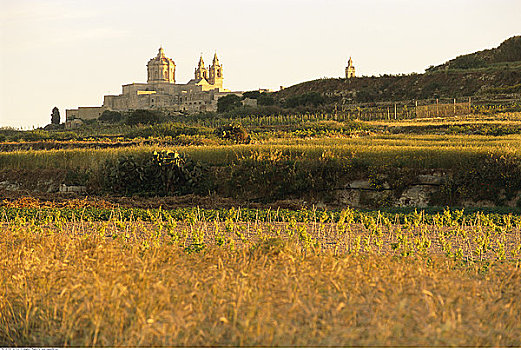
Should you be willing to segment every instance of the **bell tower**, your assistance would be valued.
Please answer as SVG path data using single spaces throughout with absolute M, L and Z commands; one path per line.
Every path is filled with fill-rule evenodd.
M 348 65 L 345 69 L 346 80 L 347 79 L 354 78 L 355 76 L 355 68 L 353 65 L 353 63 L 351 57 L 350 57 L 348 61 Z
M 215 52 L 212 64 L 209 68 L 209 77 L 208 81 L 211 85 L 215 85 L 217 87 L 222 88 L 223 84 L 223 78 L 222 65 L 220 64 L 216 54 Z
M 175 64 L 173 60 L 165 56 L 164 50 L 160 46 L 157 56 L 149 60 L 147 67 L 148 78 L 147 81 L 149 83 L 156 83 L 160 82 L 175 83 Z
M 198 80 L 203 79 L 208 80 L 208 71 L 204 64 L 204 61 L 202 55 L 201 56 L 198 65 L 198 66 L 195 70 L 195 79 Z

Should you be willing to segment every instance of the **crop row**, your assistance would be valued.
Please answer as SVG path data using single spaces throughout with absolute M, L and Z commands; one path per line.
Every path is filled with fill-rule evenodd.
M 341 210 L 303 209 L 299 210 L 281 209 L 222 208 L 218 209 L 207 209 L 198 207 L 170 209 L 147 209 L 119 207 L 115 208 L 102 208 L 90 206 L 53 208 L 49 207 L 28 207 L 7 205 L 0 207 L 0 220 L 7 223 L 12 222 L 31 222 L 39 225 L 57 222 L 98 221 L 106 221 L 115 220 L 132 222 L 137 220 L 146 222 L 171 219 L 186 222 L 194 222 L 203 221 L 207 222 L 231 220 L 238 222 L 288 222 L 292 220 L 305 223 L 338 223 L 344 215 L 348 215 L 354 223 L 362 223 L 368 220 L 389 220 L 394 224 L 430 225 L 453 226 L 482 225 L 486 227 L 498 227 L 507 226 L 521 227 L 521 211 L 509 209 L 467 209 L 431 208 L 419 211 L 415 209 L 405 208 L 392 208 L 381 210 L 359 210 L 348 208 Z

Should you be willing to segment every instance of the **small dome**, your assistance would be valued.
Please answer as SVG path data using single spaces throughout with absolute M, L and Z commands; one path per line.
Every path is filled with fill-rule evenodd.
M 171 59 L 165 56 L 164 50 L 161 46 L 158 51 L 158 53 L 156 57 L 150 59 L 148 63 L 148 65 L 153 64 L 167 64 L 169 63 L 175 65 L 174 61 Z

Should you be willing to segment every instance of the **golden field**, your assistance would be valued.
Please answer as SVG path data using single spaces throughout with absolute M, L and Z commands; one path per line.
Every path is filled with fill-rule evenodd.
M 502 226 L 484 220 L 464 225 L 448 222 L 428 225 L 420 219 L 401 225 L 362 218 L 363 224 L 353 223 L 347 210 L 337 223 L 307 222 L 265 223 L 224 221 L 182 221 L 155 219 L 150 222 L 110 220 L 103 222 L 57 220 L 37 223 L 20 218 L 3 223 L 0 244 L 0 346 L 109 346 L 113 347 L 186 346 L 521 346 L 521 283 L 519 222 L 506 219 Z

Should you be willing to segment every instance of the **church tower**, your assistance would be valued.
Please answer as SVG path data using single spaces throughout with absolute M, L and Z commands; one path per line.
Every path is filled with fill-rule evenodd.
M 175 83 L 175 64 L 173 60 L 165 56 L 164 51 L 162 47 L 160 47 L 157 56 L 149 60 L 147 67 L 148 76 L 147 83 L 156 83 L 160 82 Z
M 215 85 L 217 87 L 222 88 L 223 84 L 223 78 L 222 65 L 220 64 L 216 53 L 215 53 L 212 64 L 209 68 L 209 77 L 208 81 L 211 85 Z
M 355 76 L 355 68 L 353 65 L 353 63 L 351 57 L 350 57 L 348 61 L 348 65 L 345 69 L 346 80 L 347 79 L 356 77 Z
M 198 66 L 195 70 L 195 79 L 198 80 L 203 79 L 208 80 L 208 71 L 204 64 L 203 58 L 201 54 L 201 56 L 198 65 Z

